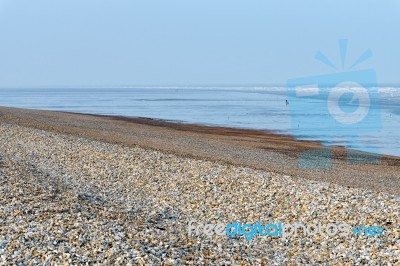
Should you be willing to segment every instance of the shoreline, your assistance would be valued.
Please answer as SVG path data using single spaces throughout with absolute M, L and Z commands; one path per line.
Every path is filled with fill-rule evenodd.
M 352 163 L 347 163 L 347 155 L 349 151 L 342 147 L 332 147 L 332 169 L 306 169 L 298 167 L 298 157 L 301 152 L 309 150 L 320 149 L 325 146 L 317 142 L 313 141 L 294 140 L 290 135 L 281 135 L 259 130 L 229 128 L 176 123 L 153 119 L 91 114 L 85 114 L 57 111 L 47 111 L 4 107 L 0 107 L 0 118 L 3 122 L 96 140 L 130 147 L 138 146 L 175 154 L 179 156 L 185 156 L 217 162 L 221 162 L 284 174 L 295 178 L 300 177 L 352 187 L 357 187 L 385 192 L 395 195 L 400 195 L 400 157 L 382 154 L 380 164 Z
M 379 182 L 383 174 L 398 174 L 398 166 L 347 165 L 338 155 L 334 162 L 334 168 L 316 171 L 297 169 L 296 151 L 319 145 L 293 141 L 288 137 L 208 127 L 190 127 L 183 130 L 172 128 L 182 126 L 161 124 L 148 120 L 126 121 L 102 117 L 64 113 L 0 108 L 0 257 L 0 264 L 54 264 L 61 265 L 106 263 L 120 265 L 186 265 L 209 264 L 215 265 L 334 264 L 347 265 L 355 262 L 369 265 L 398 264 L 400 242 L 398 180 L 387 178 Z M 285 237 L 256 234 L 249 240 L 243 236 L 194 234 L 193 229 L 202 223 L 226 226 L 236 222 L 241 224 L 272 223 L 319 225 L 318 235 L 301 232 Z M 327 225 L 339 226 L 344 223 L 348 227 L 345 237 L 337 233 L 327 235 Z M 382 228 L 384 234 L 377 236 L 356 234 L 360 228 Z
M 363 154 L 374 157 L 379 157 L 386 159 L 400 160 L 400 156 L 388 154 L 371 153 L 365 151 L 347 148 L 343 146 L 332 146 L 324 145 L 321 141 L 315 140 L 301 140 L 290 134 L 281 133 L 266 129 L 264 130 L 247 128 L 220 126 L 216 125 L 196 124 L 187 122 L 173 121 L 155 118 L 139 117 L 134 117 L 118 115 L 84 113 L 61 111 L 53 111 L 56 112 L 67 113 L 71 114 L 92 116 L 96 117 L 113 119 L 128 122 L 160 127 L 165 127 L 183 131 L 195 131 L 207 134 L 215 134 L 228 136 L 257 135 L 277 140 L 288 140 L 293 142 L 297 147 L 317 147 L 330 148 L 344 153 L 353 152 Z M 216 132 L 211 132 L 212 130 L 216 130 Z

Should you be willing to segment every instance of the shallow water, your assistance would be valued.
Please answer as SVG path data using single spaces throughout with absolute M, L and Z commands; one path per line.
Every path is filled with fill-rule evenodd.
M 202 88 L 100 88 L 48 89 L 0 89 L 0 105 L 5 106 L 49 110 L 69 111 L 85 113 L 120 115 L 134 117 L 146 117 L 191 123 L 268 130 L 280 133 L 291 134 L 300 139 L 318 140 L 327 145 L 342 145 L 354 149 L 377 152 L 383 154 L 400 155 L 400 89 L 391 87 L 379 88 L 379 99 L 378 104 L 371 101 L 370 110 L 376 116 L 371 119 L 365 119 L 359 123 L 343 126 L 332 118 L 332 113 L 326 111 L 329 102 L 322 93 L 317 97 L 296 98 L 288 95 L 286 88 L 278 87 L 245 87 L 217 88 Z M 343 102 L 350 102 L 342 108 L 344 112 L 353 112 L 357 106 L 344 95 Z

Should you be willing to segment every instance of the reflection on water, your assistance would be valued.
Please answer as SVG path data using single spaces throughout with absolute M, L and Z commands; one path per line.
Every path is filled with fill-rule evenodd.
M 315 132 L 306 130 L 292 121 L 302 116 L 308 116 L 314 121 L 327 121 L 320 110 L 327 107 L 323 99 L 303 99 L 301 104 L 305 106 L 304 110 L 300 108 L 295 114 L 290 113 L 286 101 L 294 105 L 295 99 L 288 98 L 285 88 L 260 88 L 145 88 L 57 89 L 0 89 L 0 106 L 6 106 L 50 110 L 69 111 L 85 113 L 120 115 L 135 117 L 147 117 L 175 121 L 211 125 L 270 130 L 281 133 L 292 134 L 301 139 L 314 140 L 319 140 L 328 145 L 345 145 L 351 148 L 363 150 L 366 144 L 376 146 L 380 153 L 400 155 L 400 89 L 394 88 L 380 88 L 380 105 L 383 129 L 378 132 L 372 132 L 359 136 L 355 136 L 357 129 L 346 132 L 336 132 L 328 125 L 322 130 Z M 358 141 L 348 143 L 349 139 L 354 141 L 355 137 Z M 364 128 L 358 132 L 369 131 Z

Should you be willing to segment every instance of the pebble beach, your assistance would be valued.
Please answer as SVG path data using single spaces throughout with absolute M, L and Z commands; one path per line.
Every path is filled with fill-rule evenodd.
M 126 146 L 23 126 L 1 121 L 0 126 L 0 242 L 0 265 L 95 265 L 102 264 L 125 265 L 354 265 L 400 265 L 400 199 L 398 195 L 362 188 L 352 187 L 221 162 L 213 162 L 205 159 L 188 157 L 138 146 Z M 243 237 L 214 236 L 188 234 L 188 223 L 194 219 L 203 223 L 228 224 L 236 221 L 252 223 L 259 221 L 317 223 L 347 223 L 352 226 L 381 226 L 384 230 L 383 236 L 352 235 L 348 237 L 334 236 L 300 236 L 283 239 L 279 237 L 257 236 L 248 241 Z

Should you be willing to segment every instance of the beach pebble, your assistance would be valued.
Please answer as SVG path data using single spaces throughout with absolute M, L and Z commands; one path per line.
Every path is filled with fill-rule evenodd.
M 138 147 L 128 147 L 13 125 L 0 122 L 0 260 L 0 264 L 19 265 L 53 264 L 57 265 L 80 264 L 146 265 L 247 265 L 336 264 L 399 265 L 400 229 L 400 200 L 398 196 L 355 188 L 347 187 L 243 167 L 174 155 Z M 351 226 L 381 226 L 386 234 L 378 237 L 356 236 L 345 238 L 338 236 L 300 236 L 284 239 L 280 237 L 258 236 L 248 241 L 242 236 L 230 237 L 226 236 L 188 235 L 188 222 L 194 219 L 205 224 L 256 223 L 260 220 L 264 225 L 270 222 L 317 224 L 337 224 L 345 222 Z

